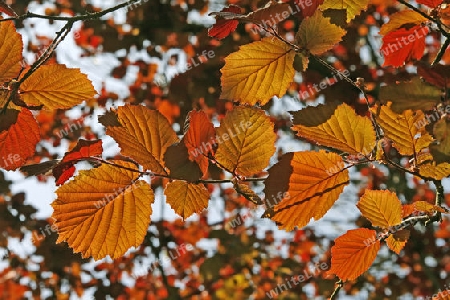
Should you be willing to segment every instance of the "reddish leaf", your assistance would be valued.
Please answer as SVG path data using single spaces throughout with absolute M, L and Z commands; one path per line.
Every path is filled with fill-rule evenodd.
M 67 152 L 62 160 L 53 170 L 53 174 L 56 180 L 56 185 L 60 185 L 66 182 L 69 178 L 73 176 L 75 169 L 74 164 L 80 160 L 94 156 L 98 156 L 102 154 L 103 151 L 102 146 L 102 141 L 100 140 L 86 141 L 88 140 L 79 140 L 76 146 L 69 152 Z
M 71 151 L 66 153 L 62 161 L 63 162 L 75 161 L 93 156 L 97 156 L 101 155 L 103 151 L 102 146 L 102 142 L 101 140 L 97 140 L 89 141 L 80 139 L 77 144 Z
M 216 17 L 217 16 L 221 18 L 216 20 L 216 24 L 208 30 L 208 34 L 210 37 L 214 37 L 220 40 L 228 36 L 230 33 L 235 31 L 239 22 L 237 20 L 229 19 L 224 18 L 229 15 L 232 16 L 241 13 L 241 9 L 239 6 L 231 5 L 228 7 L 226 7 L 220 11 L 232 14 L 224 14 L 216 13 Z
M 65 183 L 66 181 L 72 177 L 76 169 L 73 163 L 64 163 L 66 164 L 61 164 L 56 166 L 53 170 L 53 174 L 56 180 L 55 184 L 57 185 L 61 185 Z
M 401 66 L 405 63 L 412 60 L 412 59 L 419 60 L 423 55 L 425 47 L 425 37 L 429 31 L 428 27 L 417 25 L 409 29 L 402 28 L 388 33 L 387 35 L 383 37 L 383 44 L 381 48 L 381 52 L 385 59 L 383 66 L 391 65 L 395 67 Z
M 0 12 L 2 12 L 12 17 L 18 17 L 18 16 L 14 10 L 2 0 L 0 2 Z
M 331 261 L 331 268 L 328 272 L 328 274 L 336 274 L 342 281 L 353 280 L 369 269 L 375 259 L 380 248 L 380 242 L 376 237 L 376 231 L 363 228 L 350 230 L 349 231 L 335 240 L 335 244 L 331 249 L 332 260 Z
M 14 170 L 23 165 L 27 159 L 35 153 L 35 147 L 40 138 L 39 127 L 30 110 L 23 107 L 21 111 L 10 109 L 6 110 L 6 113 L 0 116 L 0 168 L 7 170 Z
M 300 11 L 303 17 L 307 17 L 312 16 L 317 9 L 322 3 L 323 5 L 324 0 L 314 0 L 310 1 L 298 0 L 294 0 L 296 9 L 300 9 Z M 306 5 L 310 3 L 312 4 L 310 5 Z
M 418 75 L 422 77 L 427 82 L 440 88 L 450 88 L 450 66 L 437 64 L 437 65 L 430 67 L 423 65 L 419 65 L 417 69 Z
M 416 1 L 418 4 L 422 4 L 427 6 L 431 8 L 435 8 L 440 5 L 443 1 L 444 0 L 418 0 Z
M 191 111 L 188 116 L 187 129 L 183 138 L 183 141 L 189 153 L 189 159 L 198 163 L 203 174 L 206 175 L 209 163 L 208 158 L 209 153 L 214 154 L 213 146 L 216 144 L 215 139 L 215 130 L 213 125 L 203 111 Z

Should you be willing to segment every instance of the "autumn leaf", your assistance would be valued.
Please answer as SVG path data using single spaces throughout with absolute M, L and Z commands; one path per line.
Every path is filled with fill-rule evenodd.
M 439 88 L 450 88 L 450 66 L 446 65 L 437 64 L 431 67 L 420 63 L 417 67 L 417 74 L 426 81 L 431 84 Z
M 165 194 L 167 203 L 174 209 L 176 213 L 182 217 L 184 220 L 195 213 L 199 213 L 208 207 L 209 193 L 203 184 L 196 184 L 190 183 L 183 181 L 177 180 L 167 184 L 164 194 Z
M 269 169 L 269 175 L 265 182 L 265 203 L 268 208 L 263 217 L 269 217 L 278 223 L 281 229 L 291 230 L 295 227 L 301 228 L 308 224 L 313 217 L 316 220 L 320 219 L 331 208 L 342 192 L 344 188 L 349 182 L 348 172 L 342 159 L 338 154 L 321 151 L 317 152 L 309 151 L 284 154 L 280 161 Z
M 229 7 L 225 8 L 219 12 L 213 12 L 208 15 L 222 18 L 217 20 L 215 25 L 209 29 L 208 35 L 220 39 L 229 35 L 229 33 L 235 30 L 239 21 L 244 21 L 256 24 L 263 28 L 275 28 L 278 23 L 286 19 L 294 12 L 288 3 L 268 2 L 265 6 L 249 13 L 245 15 L 240 13 L 240 7 L 232 5 Z
M 40 139 L 39 127 L 30 110 L 23 108 L 20 110 L 7 109 L 4 114 L 0 115 L 1 122 L 0 125 L 0 167 L 6 170 L 14 170 L 24 165 L 28 158 L 34 155 L 36 145 Z
M 254 42 L 240 47 L 239 51 L 233 53 L 225 58 L 225 66 L 221 69 L 222 75 L 221 80 L 222 92 L 220 98 L 232 100 L 247 104 L 254 105 L 259 102 L 264 105 L 274 96 L 280 97 L 284 95 L 294 76 L 294 71 L 293 64 L 295 53 L 291 47 L 285 43 L 277 39 L 266 37 L 260 41 Z
M 2 83 L 7 82 L 17 76 L 21 68 L 20 63 L 22 59 L 23 44 L 21 35 L 17 32 L 13 22 L 12 21 L 0 22 L 0 39 L 2 42 L 0 45 L 0 80 Z
M 403 229 L 391 235 L 385 240 L 388 247 L 393 251 L 398 254 L 400 254 L 400 252 L 405 246 L 408 240 L 410 235 L 410 231 L 405 229 Z
M 83 257 L 92 257 L 96 260 L 104 258 L 108 255 L 113 259 L 121 257 L 131 247 L 136 247 L 141 244 L 147 232 L 152 211 L 151 205 L 154 200 L 154 195 L 148 183 L 142 180 L 136 181 L 139 176 L 138 171 L 132 163 L 120 161 L 113 161 L 117 164 L 127 168 L 127 169 L 120 168 L 105 164 L 91 170 L 83 171 L 73 180 L 62 186 L 56 191 L 57 199 L 51 204 L 54 210 L 52 217 L 56 219 L 55 225 L 57 226 L 59 235 L 57 243 L 66 241 L 75 253 L 81 252 Z
M 398 84 L 387 85 L 380 88 L 380 99 L 385 105 L 388 101 L 392 101 L 391 109 L 396 113 L 401 113 L 407 109 L 416 110 L 424 110 L 422 111 L 430 110 L 439 103 L 441 102 L 441 91 L 437 88 L 421 81 L 419 77 L 415 77 L 409 82 L 402 82 Z
M 390 20 L 381 27 L 379 32 L 381 35 L 385 35 L 393 31 L 398 29 L 403 26 L 409 24 L 418 25 L 429 20 L 417 12 L 412 10 L 403 10 L 390 15 Z
M 215 144 L 215 135 L 216 135 L 214 126 L 203 111 L 191 111 L 188 115 L 188 125 L 183 140 L 189 154 L 189 159 L 196 162 L 199 166 L 204 176 L 207 174 L 209 162 L 208 155 L 214 153 L 213 147 Z
M 0 12 L 2 12 L 12 17 L 18 17 L 17 13 L 7 4 L 3 1 L 5 0 L 1 0 L 0 3 Z M 2 40 L 4 41 L 3 38 Z M 1 28 L 0 30 L 1 32 Z
M 443 1 L 444 0 L 417 0 L 416 2 L 419 4 L 423 4 L 431 8 L 435 8 L 439 6 Z
M 369 0 L 361 0 L 357 1 L 351 0 L 325 0 L 324 2 L 319 8 L 323 10 L 330 9 L 342 9 L 347 11 L 347 22 L 351 21 L 353 19 L 358 15 L 362 12 L 361 11 L 366 9 L 369 3 Z
M 350 230 L 349 231 L 335 240 L 335 244 L 331 249 L 331 267 L 327 274 L 334 274 L 344 281 L 356 279 L 370 267 L 375 259 L 380 248 L 380 242 L 376 237 L 376 231 L 363 228 Z
M 236 182 L 233 185 L 233 186 L 237 193 L 238 193 L 243 196 L 248 200 L 256 205 L 260 205 L 263 204 L 263 203 L 260 197 L 247 185 L 242 183 Z
M 419 126 L 420 122 L 426 118 L 422 111 L 405 110 L 402 114 L 397 114 L 391 110 L 388 106 L 382 106 L 380 110 L 380 115 L 376 117 L 378 123 L 383 130 L 386 137 L 393 141 L 393 146 L 403 155 L 414 155 L 420 152 L 422 149 L 427 148 L 434 139 L 429 133 L 427 133 L 424 126 Z
M 88 141 L 86 140 L 80 139 L 75 147 L 71 151 L 66 153 L 62 160 L 58 165 L 53 168 L 53 174 L 56 180 L 56 185 L 60 185 L 64 183 L 74 174 L 75 170 L 74 164 L 83 159 L 95 156 L 99 156 L 103 153 L 102 142 L 103 141 L 99 140 Z
M 301 15 L 305 18 L 311 16 L 316 12 L 318 7 L 324 3 L 324 0 L 311 0 L 310 2 L 302 0 L 294 0 L 294 2 L 296 6 L 297 9 L 301 9 L 300 10 Z M 308 5 L 309 2 L 312 5 Z
M 397 197 L 395 193 L 385 190 L 367 190 L 360 199 L 357 205 L 363 216 L 369 220 L 372 224 L 374 226 L 385 228 L 400 224 L 402 220 L 402 206 L 400 201 Z
M 441 180 L 450 176 L 450 163 L 446 163 L 446 162 L 438 164 L 434 162 L 428 162 L 430 163 L 425 163 L 420 165 L 419 167 L 419 171 L 420 175 L 421 175 L 428 178 L 432 178 L 437 180 Z
M 228 36 L 231 32 L 235 31 L 237 27 L 239 22 L 237 20 L 224 18 L 226 16 L 234 14 L 241 14 L 241 7 L 234 5 L 230 5 L 229 7 L 225 7 L 220 11 L 225 14 L 216 13 L 209 15 L 215 15 L 223 18 L 219 20 L 216 16 L 216 24 L 208 30 L 208 34 L 210 37 L 214 37 L 220 40 Z M 226 13 L 231 13 L 227 15 Z
M 382 38 L 383 44 L 380 50 L 385 59 L 383 66 L 390 66 L 398 67 L 414 59 L 419 60 L 423 56 L 425 48 L 425 38 L 429 31 L 428 27 L 424 27 L 420 25 L 417 25 L 409 29 L 402 28 L 392 31 L 387 34 Z
M 216 161 L 227 170 L 245 176 L 250 176 L 261 171 L 269 164 L 269 160 L 275 152 L 275 145 L 276 135 L 274 132 L 274 125 L 264 111 L 258 108 L 239 106 L 228 112 L 222 121 L 219 128 L 216 129 L 217 134 L 216 139 L 218 146 L 215 156 Z
M 199 180 L 202 176 L 202 171 L 197 163 L 189 159 L 189 155 L 186 146 L 183 142 L 178 143 L 168 147 L 164 154 L 164 162 L 166 167 L 170 170 L 170 174 L 171 178 L 176 179 L 180 179 L 185 180 L 191 182 L 195 182 Z
M 70 108 L 81 103 L 84 100 L 88 100 L 94 97 L 96 93 L 92 83 L 85 74 L 81 73 L 79 69 L 72 69 L 60 64 L 46 65 L 41 66 L 27 79 L 20 85 L 20 94 L 23 101 L 30 106 L 38 106 L 43 105 L 50 109 L 59 109 Z
M 333 47 L 333 46 L 341 41 L 346 32 L 345 30 L 333 24 L 331 24 L 330 19 L 323 16 L 321 11 L 317 10 L 312 16 L 303 20 L 295 37 L 297 44 L 302 48 L 308 50 L 310 54 L 317 55 L 322 54 Z
M 427 214 L 432 215 L 436 212 L 446 213 L 447 211 L 443 208 L 429 203 L 425 201 L 417 201 L 412 204 L 414 208 L 415 211 L 419 211 Z
M 140 164 L 146 169 L 158 174 L 167 174 L 164 165 L 163 157 L 166 150 L 169 146 L 179 141 L 178 137 L 167 120 L 162 114 L 155 110 L 151 110 L 143 106 L 138 106 L 126 105 L 118 108 L 116 121 L 112 115 L 107 114 L 107 119 L 100 118 L 99 121 L 107 127 L 106 134 L 111 135 L 121 148 L 121 153 L 126 156 L 130 157 Z M 121 126 L 106 126 L 117 124 L 118 121 Z
M 432 153 L 437 152 L 445 156 L 450 156 L 450 121 L 445 118 L 442 118 L 434 124 L 433 129 L 433 134 L 436 139 L 437 143 L 431 147 L 433 148 Z
M 361 153 L 366 155 L 372 151 L 376 143 L 376 135 L 371 120 L 365 117 L 358 116 L 353 108 L 344 103 L 336 108 L 333 114 L 326 122 L 320 124 L 330 112 L 328 105 L 320 105 L 316 107 L 309 107 L 293 113 L 293 130 L 297 131 L 297 135 L 304 138 L 315 142 L 320 145 L 337 149 L 350 154 L 357 154 Z

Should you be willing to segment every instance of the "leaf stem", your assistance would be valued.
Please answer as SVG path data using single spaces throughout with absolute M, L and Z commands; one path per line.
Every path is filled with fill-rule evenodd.
M 338 299 L 336 298 L 339 292 L 343 286 L 344 284 L 342 280 L 340 278 L 336 283 L 336 285 L 335 289 L 329 299 L 330 300 L 331 300 Z

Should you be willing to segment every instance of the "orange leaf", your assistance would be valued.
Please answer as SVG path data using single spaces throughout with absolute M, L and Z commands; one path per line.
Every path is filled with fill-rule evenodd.
M 54 167 L 53 171 L 56 181 L 56 185 L 60 185 L 67 181 L 70 177 L 74 174 L 75 170 L 74 164 L 83 159 L 88 158 L 92 156 L 97 156 L 101 155 L 103 151 L 102 144 L 101 140 L 88 141 L 86 140 L 80 139 L 75 147 L 69 152 L 67 152 L 62 160 L 58 165 Z
M 409 216 L 415 212 L 415 209 L 413 204 L 404 204 L 406 205 L 402 205 L 402 218 L 404 218 L 408 216 Z
M 384 228 L 400 224 L 402 220 L 402 206 L 400 201 L 397 197 L 396 194 L 387 190 L 366 190 L 357 204 L 358 207 L 364 217 L 368 219 L 372 224 L 372 225 Z
M 204 176 L 207 174 L 209 162 L 208 157 L 209 153 L 213 154 L 213 146 L 215 143 L 215 137 L 216 133 L 213 125 L 203 111 L 191 111 L 188 115 L 188 128 L 183 138 L 184 144 L 186 145 L 189 155 L 189 159 L 198 163 Z
M 405 63 L 414 59 L 419 60 L 423 55 L 425 48 L 425 38 L 429 31 L 428 27 L 424 27 L 420 25 L 417 25 L 409 29 L 402 28 L 390 32 L 382 38 L 383 44 L 381 48 L 381 52 L 385 59 L 383 66 L 391 65 L 395 67 L 401 66 Z
M 216 141 L 218 146 L 215 157 L 218 163 L 229 171 L 237 173 L 244 176 L 250 176 L 263 170 L 269 164 L 269 160 L 275 152 L 275 145 L 276 135 L 274 132 L 274 125 L 270 119 L 263 110 L 252 107 L 239 106 L 227 113 L 216 132 L 217 132 Z
M 184 181 L 177 180 L 172 182 L 168 183 L 164 192 L 167 198 L 167 202 L 175 211 L 179 215 L 184 219 L 188 218 L 190 216 L 195 213 L 199 213 L 208 207 L 209 193 L 203 184 L 196 184 L 188 183 Z
M 225 7 L 220 11 L 225 14 L 215 13 L 216 17 L 216 24 L 208 30 L 208 34 L 210 37 L 214 37 L 220 40 L 228 36 L 230 33 L 235 31 L 239 22 L 233 19 L 223 19 L 224 16 L 230 16 L 239 14 L 241 17 L 241 9 L 239 6 L 231 5 L 229 7 Z M 217 17 L 222 17 L 222 19 L 217 19 Z M 226 14 L 230 12 L 232 14 Z M 209 15 L 215 15 L 214 14 Z
M 38 106 L 43 105 L 49 109 L 70 108 L 81 103 L 84 100 L 88 100 L 94 97 L 96 93 L 91 81 L 88 79 L 87 75 L 82 73 L 79 69 L 68 68 L 64 65 L 58 64 L 46 65 L 41 66 L 27 79 L 20 86 L 21 97 L 26 104 L 32 106 Z
M 389 248 L 396 253 L 399 254 L 406 244 L 407 240 L 408 240 L 410 235 L 410 231 L 405 229 L 403 229 L 391 235 L 386 239 L 386 243 Z
M 72 247 L 75 253 L 81 252 L 83 257 L 92 257 L 96 260 L 104 258 L 108 255 L 112 258 L 119 258 L 131 247 L 136 247 L 141 244 L 147 232 L 152 211 L 151 205 L 154 200 L 154 195 L 148 183 L 142 180 L 136 181 L 139 176 L 138 170 L 134 171 L 128 170 L 136 168 L 133 163 L 120 161 L 113 161 L 127 169 L 123 169 L 106 164 L 94 169 L 83 171 L 71 181 L 56 190 L 57 198 L 52 204 L 54 211 L 52 217 L 56 219 L 55 226 L 57 226 L 59 235 L 57 243 L 65 241 Z
M 278 163 L 269 169 L 269 175 L 265 182 L 265 200 L 266 206 L 270 208 L 265 212 L 264 217 L 268 217 L 280 224 L 280 228 L 287 230 L 291 230 L 295 227 L 302 227 L 308 224 L 313 217 L 317 221 L 330 209 L 349 182 L 348 172 L 341 157 L 334 153 L 328 153 L 322 150 L 318 152 L 309 151 L 284 154 Z
M 331 249 L 331 253 L 332 257 L 331 262 L 331 268 L 326 274 L 336 274 L 342 281 L 353 280 L 369 269 L 375 259 L 380 248 L 380 241 L 376 237 L 376 231 L 363 228 L 350 230 L 347 233 L 339 237 L 335 240 L 335 244 Z M 366 241 L 372 241 L 369 243 Z
M 30 110 L 22 107 L 21 111 L 10 109 L 6 110 L 5 114 L 1 115 L 0 132 L 0 167 L 6 170 L 14 170 L 23 165 L 29 157 L 31 157 L 35 152 L 35 145 L 40 141 L 39 127 Z
M 117 115 L 109 113 L 99 119 L 100 122 L 107 127 L 106 133 L 115 139 L 121 148 L 121 153 L 126 156 L 130 157 L 140 164 L 146 169 L 158 174 L 167 174 L 164 165 L 163 157 L 166 150 L 169 146 L 179 141 L 178 137 L 165 117 L 157 111 L 149 109 L 143 106 L 138 106 L 126 105 L 118 108 Z
M 17 76 L 21 68 L 20 63 L 22 59 L 23 44 L 21 35 L 17 32 L 13 22 L 10 21 L 0 23 L 0 39 L 2 42 L 0 45 L 0 82 L 6 82 Z

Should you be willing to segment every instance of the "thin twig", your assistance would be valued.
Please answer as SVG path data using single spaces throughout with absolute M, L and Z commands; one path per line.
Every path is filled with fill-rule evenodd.
M 437 55 L 431 64 L 433 66 L 439 63 L 446 51 L 450 44 L 450 38 L 448 37 L 447 37 L 441 47 Z
M 20 16 L 1 19 L 0 22 L 19 20 L 23 20 L 31 18 L 37 18 L 50 20 L 69 21 L 73 22 L 87 20 L 97 19 L 107 14 L 132 4 L 139 2 L 141 0 L 131 0 L 124 2 L 115 6 L 98 12 L 91 13 L 89 12 L 85 14 L 71 17 L 54 16 L 42 15 L 31 12 L 28 12 Z

